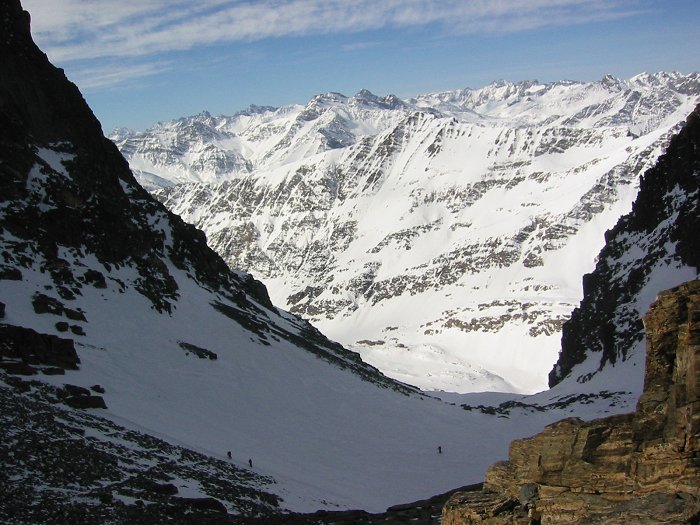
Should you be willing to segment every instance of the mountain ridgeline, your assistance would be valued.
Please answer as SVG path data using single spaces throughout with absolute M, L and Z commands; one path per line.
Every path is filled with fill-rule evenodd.
M 607 76 L 597 82 L 497 82 L 483 88 L 429 94 L 402 101 L 392 96 L 381 97 L 364 90 L 350 97 L 337 93 L 321 94 L 304 104 L 279 108 L 253 107 L 232 116 L 197 115 L 159 124 L 143 132 L 120 131 L 112 136 L 139 179 L 169 208 L 206 232 L 209 243 L 231 267 L 245 269 L 268 284 L 273 301 L 310 320 L 326 334 L 360 352 L 364 359 L 390 376 L 428 390 L 533 392 L 543 390 L 560 346 L 561 328 L 581 299 L 581 276 L 594 270 L 596 255 L 604 245 L 604 232 L 629 210 L 638 190 L 640 176 L 652 165 L 700 99 L 699 74 L 647 73 L 624 80 Z

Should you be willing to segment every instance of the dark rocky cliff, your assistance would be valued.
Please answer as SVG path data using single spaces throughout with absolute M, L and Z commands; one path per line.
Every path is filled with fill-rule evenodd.
M 617 416 L 586 422 L 574 417 L 548 426 L 543 432 L 531 438 L 514 441 L 510 446 L 509 461 L 497 463 L 488 470 L 484 490 L 453 495 L 444 508 L 442 524 L 446 525 L 487 524 L 554 524 L 697 523 L 700 518 L 700 384 L 697 379 L 700 368 L 700 281 L 695 280 L 660 294 L 644 320 L 647 338 L 645 386 L 635 414 Z
M 683 267 L 686 280 L 700 269 L 700 191 L 700 106 L 687 119 L 685 126 L 672 140 L 665 154 L 660 157 L 656 165 L 645 173 L 641 180 L 640 190 L 631 212 L 621 218 L 615 227 L 606 233 L 606 245 L 599 255 L 595 271 L 583 277 L 584 298 L 563 327 L 562 346 L 558 361 L 548 377 L 550 386 L 557 384 L 594 352 L 600 352 L 600 367 L 627 358 L 630 351 L 643 337 L 641 314 L 654 298 L 653 279 L 662 274 L 679 273 Z M 580 381 L 586 381 L 586 376 L 575 378 Z
M 299 319 L 281 321 L 264 285 L 245 273 L 234 271 L 207 245 L 205 234 L 172 213 L 140 187 L 116 146 L 103 136 L 101 127 L 75 85 L 68 81 L 62 70 L 53 66 L 31 39 L 29 14 L 23 10 L 18 0 L 0 2 L 0 131 L 0 192 L 2 204 L 0 215 L 0 279 L 23 280 L 23 274 L 38 270 L 50 277 L 52 285 L 31 299 L 34 308 L 61 314 L 73 313 L 79 322 L 87 322 L 85 313 L 69 304 L 81 296 L 83 288 L 117 284 L 123 291 L 134 290 L 149 300 L 153 309 L 163 314 L 172 313 L 181 297 L 173 268 L 182 271 L 199 286 L 215 293 L 211 302 L 213 309 L 239 323 L 265 346 L 269 338 L 284 339 L 340 367 L 349 368 L 367 380 L 404 391 L 411 390 L 389 380 L 361 361 L 360 356 L 325 338 L 307 322 Z M 135 276 L 127 282 L 112 271 L 127 268 L 135 270 Z M 85 258 L 96 258 L 99 269 L 90 268 Z M 76 334 L 85 328 L 74 324 Z
M 30 15 L 23 10 L 18 0 L 8 0 L 3 3 L 0 18 L 3 37 L 0 47 L 0 55 L 3 74 L 0 78 L 0 104 L 5 131 L 10 124 L 15 134 L 29 136 L 37 143 L 50 143 L 58 141 L 68 141 L 86 144 L 96 147 L 103 146 L 108 148 L 102 134 L 101 126 L 87 106 L 76 86 L 68 82 L 62 70 L 52 66 L 46 56 L 35 46 L 30 33 Z
M 58 263 L 55 246 L 86 250 L 96 255 L 101 262 L 113 265 L 135 264 L 141 277 L 140 288 L 158 310 L 168 311 L 177 295 L 177 286 L 161 260 L 166 256 L 179 267 L 190 269 L 199 281 L 213 288 L 237 286 L 261 304 L 271 306 L 264 288 L 247 276 L 232 282 L 232 275 L 224 262 L 207 248 L 204 234 L 169 213 L 137 184 L 126 162 L 112 142 L 104 137 L 99 123 L 85 102 L 76 86 L 67 80 L 62 70 L 54 67 L 32 41 L 29 28 L 30 17 L 17 0 L 9 0 L 0 5 L 0 27 L 3 37 L 0 47 L 0 155 L 2 159 L 0 185 L 4 201 L 14 201 L 7 207 L 2 226 L 17 238 L 36 240 L 22 250 L 15 249 L 14 258 L 5 254 L 5 263 L 19 262 L 20 254 L 32 258 L 39 253 L 54 266 Z M 70 178 L 62 177 L 37 154 L 40 147 L 65 155 L 63 164 L 70 173 Z M 70 297 L 72 288 L 81 286 L 79 277 L 64 268 L 60 277 L 55 273 L 59 293 Z M 158 215 L 166 216 L 173 230 L 173 244 L 167 247 L 163 234 L 152 227 L 150 219 Z M 46 192 L 33 192 L 29 179 L 32 168 L 37 162 L 46 180 Z

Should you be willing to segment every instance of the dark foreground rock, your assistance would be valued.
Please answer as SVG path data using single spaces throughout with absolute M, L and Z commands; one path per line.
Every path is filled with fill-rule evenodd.
M 443 525 L 486 524 L 599 524 L 650 523 L 679 524 L 700 522 L 700 347 L 700 281 L 696 280 L 662 293 L 644 319 L 647 341 L 645 385 L 635 414 L 615 416 L 587 422 L 574 417 L 549 425 L 542 433 L 527 439 L 516 440 L 511 444 L 508 461 L 494 464 L 487 473 L 483 491 L 454 494 L 443 509 Z
M 453 494 L 459 491 L 476 491 L 482 489 L 482 484 L 477 484 L 456 489 L 424 500 L 393 506 L 382 513 L 369 513 L 361 510 L 339 511 L 320 511 L 306 514 L 294 513 L 284 514 L 271 517 L 249 518 L 238 518 L 237 523 L 244 525 L 274 525 L 278 524 L 293 525 L 396 525 L 408 523 L 415 525 L 435 525 L 440 523 L 442 507 Z
M 63 369 L 77 369 L 80 362 L 72 340 L 65 339 L 51 335 L 38 333 L 34 330 L 22 327 L 7 325 L 0 325 L 0 367 L 11 373 L 19 367 L 23 367 L 30 372 L 22 375 L 30 375 L 45 367 Z
M 0 517 L 0 523 L 25 524 L 53 523 L 90 524 L 150 524 L 171 523 L 194 524 L 230 524 L 242 517 L 274 516 L 280 513 L 279 498 L 266 490 L 274 481 L 228 462 L 209 457 L 144 434 L 123 428 L 108 420 L 80 410 L 73 410 L 58 402 L 70 390 L 75 398 L 93 398 L 70 385 L 60 389 L 0 372 Z M 192 497 L 190 487 L 199 487 L 202 496 Z M 186 496 L 180 493 L 182 487 L 188 487 Z

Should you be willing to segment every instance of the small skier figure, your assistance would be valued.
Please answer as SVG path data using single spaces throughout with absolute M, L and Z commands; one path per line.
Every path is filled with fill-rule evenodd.
M 438 453 L 441 454 L 442 454 L 442 447 L 440 446 L 438 446 Z
M 248 461 L 250 469 L 251 467 L 252 469 L 253 465 L 252 461 L 250 458 Z
M 232 455 L 231 451 L 228 451 L 227 454 L 227 456 L 229 460 L 232 459 Z

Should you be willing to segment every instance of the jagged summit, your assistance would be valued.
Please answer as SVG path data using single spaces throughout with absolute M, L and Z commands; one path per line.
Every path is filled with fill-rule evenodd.
M 407 105 L 395 95 L 391 94 L 381 97 L 378 96 L 366 89 L 361 89 L 353 98 L 356 103 L 363 103 L 371 107 L 391 110 L 398 109 L 407 108 Z
M 240 115 L 251 116 L 269 112 L 273 112 L 280 108 L 272 106 L 262 106 L 251 104 L 248 107 L 241 111 L 234 114 L 234 116 Z
M 359 91 L 358 92 L 355 96 L 356 99 L 360 99 L 375 100 L 379 98 L 371 92 L 367 89 L 364 88 Z

